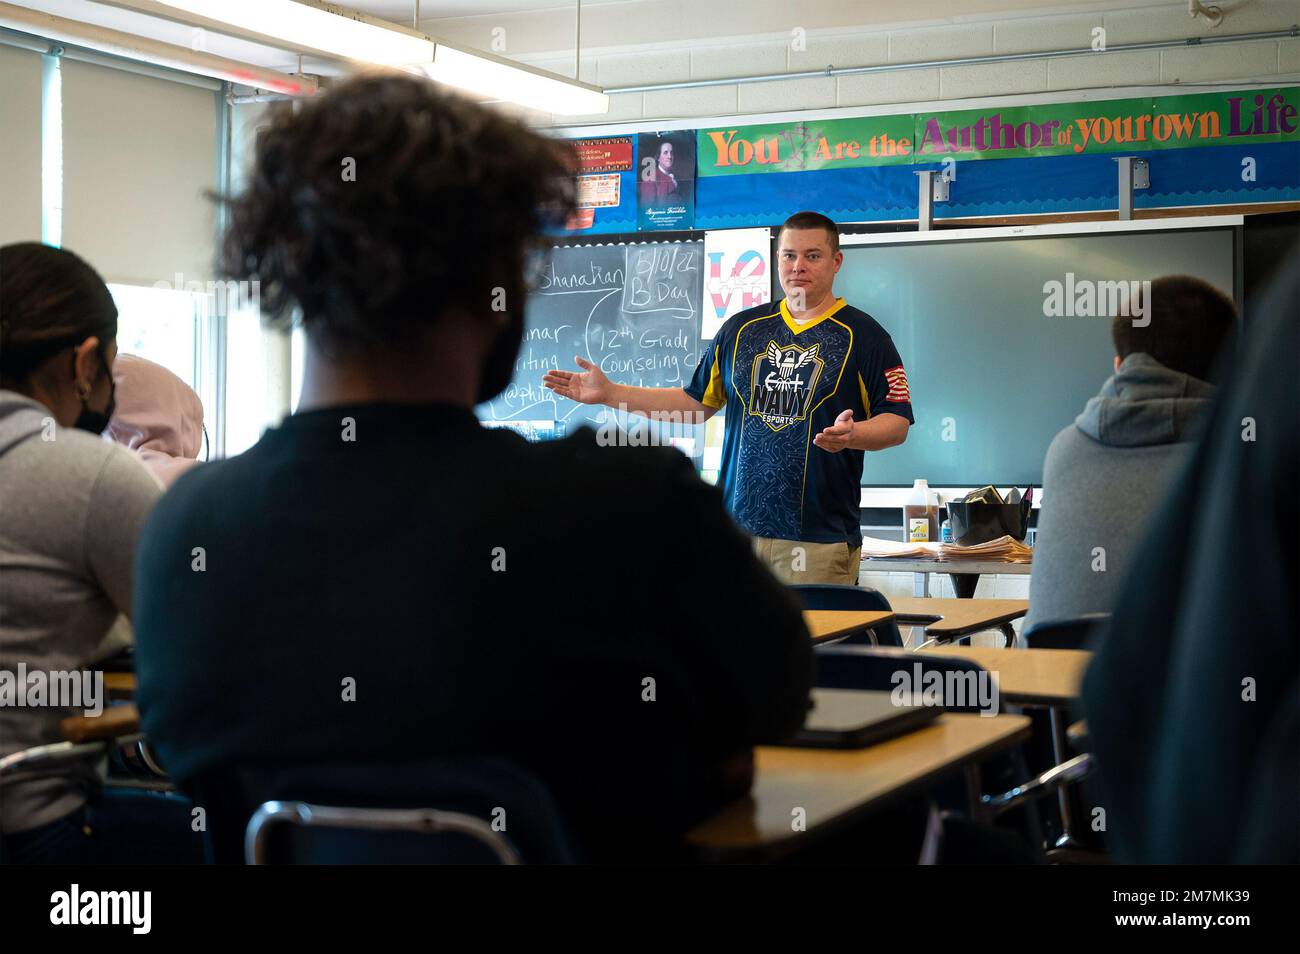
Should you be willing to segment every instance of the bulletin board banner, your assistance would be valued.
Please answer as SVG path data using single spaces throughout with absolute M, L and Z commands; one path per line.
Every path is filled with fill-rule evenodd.
M 797 211 L 816 208 L 838 222 L 898 221 L 917 216 L 917 169 L 945 170 L 938 157 L 916 165 L 816 171 L 786 176 L 723 176 L 698 179 L 697 229 L 730 229 L 777 224 Z M 1118 185 L 1113 155 L 1101 154 L 994 160 L 957 164 L 949 201 L 934 206 L 941 218 L 1049 214 L 1117 209 Z M 1125 153 L 1151 162 L 1151 188 L 1134 192 L 1134 206 L 1138 209 L 1300 201 L 1300 140 L 1236 146 L 1192 148 L 1174 151 L 1135 150 Z
M 699 178 L 914 164 L 944 160 L 1036 158 L 1300 141 L 1300 87 L 1288 87 L 1094 102 L 1037 105 L 700 129 L 697 133 L 697 164 Z

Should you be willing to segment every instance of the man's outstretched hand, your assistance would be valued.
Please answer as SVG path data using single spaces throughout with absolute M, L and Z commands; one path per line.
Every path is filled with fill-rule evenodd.
M 613 385 L 602 371 L 596 366 L 580 357 L 575 356 L 575 363 L 584 370 L 579 372 L 559 370 L 548 371 L 543 378 L 543 385 L 561 396 L 583 404 L 608 404 L 612 397 Z
M 821 449 L 831 453 L 837 453 L 849 447 L 854 431 L 853 411 L 849 409 L 842 412 L 831 426 L 827 427 L 813 438 L 813 443 Z

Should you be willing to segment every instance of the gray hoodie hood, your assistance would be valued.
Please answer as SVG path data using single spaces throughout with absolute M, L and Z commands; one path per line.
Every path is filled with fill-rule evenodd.
M 0 455 L 6 453 L 17 444 L 42 431 L 45 419 L 53 416 L 49 409 L 34 399 L 13 391 L 0 389 Z
M 1123 447 L 1147 446 L 1190 441 L 1198 435 L 1212 402 L 1215 390 L 1212 385 L 1195 377 L 1169 369 L 1145 353 L 1134 353 L 1124 359 L 1118 371 L 1107 380 L 1098 395 L 1090 400 L 1074 422 L 1080 431 L 1102 444 Z

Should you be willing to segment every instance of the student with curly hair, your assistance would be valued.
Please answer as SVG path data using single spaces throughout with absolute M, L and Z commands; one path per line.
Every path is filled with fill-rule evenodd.
M 811 679 L 811 647 L 796 604 L 753 556 L 715 491 L 671 448 L 599 448 L 590 429 L 545 445 L 479 426 L 472 409 L 507 386 L 522 339 L 526 263 L 547 223 L 562 221 L 574 202 L 569 150 L 505 117 L 410 76 L 359 76 L 275 119 L 259 136 L 251 182 L 233 201 L 224 257 L 227 277 L 258 282 L 266 317 L 279 328 L 300 321 L 308 343 L 299 410 L 242 455 L 191 470 L 165 495 L 142 535 L 137 578 L 138 699 L 144 727 L 171 773 L 196 792 L 240 793 L 253 767 L 470 756 L 502 756 L 547 783 L 583 858 L 642 859 L 677 848 L 687 827 L 746 790 L 750 747 L 793 731 L 804 720 Z M 247 804 L 231 794 L 227 814 L 205 800 L 219 857 L 237 859 Z M 699 574 L 680 574 L 682 552 L 714 572 L 706 593 Z

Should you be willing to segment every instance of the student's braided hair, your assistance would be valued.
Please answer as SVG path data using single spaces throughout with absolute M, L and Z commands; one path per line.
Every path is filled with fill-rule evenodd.
M 411 333 L 436 322 L 444 308 L 455 305 L 472 313 L 490 308 L 495 288 L 518 289 L 525 259 L 547 224 L 562 223 L 574 206 L 573 150 L 565 143 L 542 136 L 500 113 L 453 94 L 427 80 L 399 74 L 374 74 L 355 77 L 293 109 L 279 109 L 257 138 L 255 163 L 245 191 L 229 201 L 230 227 L 224 241 L 222 269 L 228 279 L 258 281 L 261 308 L 269 324 L 283 328 L 297 319 L 332 349 L 398 348 Z

